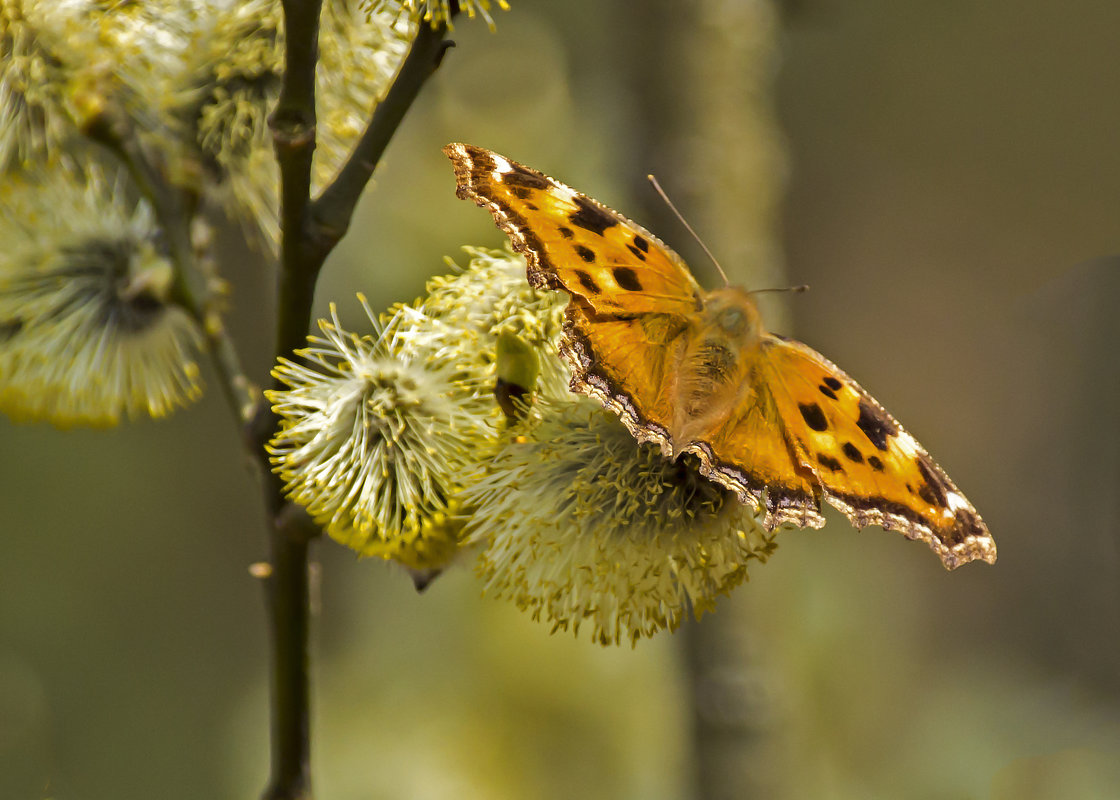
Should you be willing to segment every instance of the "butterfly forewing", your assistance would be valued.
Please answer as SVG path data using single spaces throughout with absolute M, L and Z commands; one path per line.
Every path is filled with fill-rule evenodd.
M 825 499 L 845 514 L 855 526 L 878 525 L 928 543 L 950 569 L 974 559 L 995 562 L 996 546 L 978 513 L 918 442 L 857 383 L 817 352 L 798 342 L 767 337 L 760 348 L 760 362 L 769 374 L 764 382 L 769 387 L 779 412 L 777 416 L 795 442 L 800 458 L 823 488 Z
M 532 285 L 558 289 L 584 297 L 597 312 L 632 315 L 642 313 L 694 313 L 699 305 L 699 288 L 681 258 L 645 229 L 608 208 L 545 175 L 484 149 L 464 144 L 451 144 L 443 149 L 455 165 L 458 195 L 490 210 L 500 228 L 508 234 L 515 249 L 526 256 Z

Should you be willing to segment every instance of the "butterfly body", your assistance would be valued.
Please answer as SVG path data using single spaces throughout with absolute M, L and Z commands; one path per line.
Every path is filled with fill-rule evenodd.
M 483 148 L 455 143 L 444 148 L 455 166 L 459 196 L 486 207 L 517 250 L 526 256 L 529 281 L 539 288 L 561 289 L 570 295 L 560 349 L 573 371 L 571 389 L 595 398 L 615 413 L 638 440 L 657 443 L 667 457 L 696 456 L 701 473 L 737 494 L 741 502 L 757 507 L 763 525 L 823 526 L 822 500 L 839 509 L 858 527 L 875 524 L 929 544 L 949 569 L 976 558 L 994 563 L 997 549 L 980 516 L 923 448 L 877 402 L 839 368 L 806 345 L 766 332 L 751 293 L 733 286 L 707 291 L 698 286 L 682 259 L 644 228 L 559 182 Z
M 674 457 L 702 439 L 704 431 L 725 422 L 728 415 L 748 401 L 747 397 L 752 391 L 752 377 L 749 371 L 751 353 L 760 346 L 762 331 L 758 312 L 748 294 L 736 286 L 715 291 L 705 296 L 694 326 L 682 329 L 679 359 L 670 371 L 672 392 L 670 404 L 672 423 L 669 440 L 669 455 Z

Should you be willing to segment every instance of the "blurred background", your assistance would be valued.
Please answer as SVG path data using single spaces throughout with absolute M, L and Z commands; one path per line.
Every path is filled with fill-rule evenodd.
M 357 320 L 356 290 L 376 307 L 414 298 L 462 244 L 497 246 L 504 239 L 481 210 L 457 200 L 442 145 L 455 139 L 487 146 L 546 172 L 645 223 L 679 250 L 708 287 L 718 279 L 643 183 L 655 171 L 737 281 L 752 287 L 809 283 L 813 291 L 767 305 L 771 327 L 806 341 L 855 377 L 920 439 L 983 513 L 999 545 L 1000 561 L 946 572 L 927 548 L 872 528 L 857 533 L 837 514 L 823 530 L 783 533 L 778 553 L 703 622 L 630 648 L 605 649 L 549 630 L 508 605 L 484 598 L 468 567 L 453 570 L 419 596 L 404 573 L 324 541 L 318 548 L 320 601 L 314 648 L 316 795 L 321 798 L 692 798 L 705 783 L 714 798 L 1120 798 L 1120 259 L 1120 59 L 1115 55 L 1120 6 L 1110 0 L 947 2 L 710 0 L 644 3 L 514 0 L 492 34 L 478 21 L 457 24 L 454 48 L 397 135 L 351 235 L 328 265 L 318 296 Z M 0 424 L 0 798 L 255 798 L 267 775 L 266 641 L 261 593 L 247 567 L 266 553 L 257 493 L 223 401 L 212 391 L 201 404 L 162 422 L 138 422 L 107 433 Z M 271 277 L 253 272 L 234 275 L 233 328 L 258 378 L 269 369 Z

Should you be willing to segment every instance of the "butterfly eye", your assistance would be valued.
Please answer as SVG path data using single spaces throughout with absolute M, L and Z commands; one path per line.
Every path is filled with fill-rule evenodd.
M 739 333 L 746 322 L 745 316 L 740 310 L 733 308 L 727 308 L 720 313 L 717 320 L 720 327 L 729 333 L 734 334 Z
M 715 323 L 724 334 L 731 338 L 741 340 L 751 338 L 757 334 L 758 324 L 757 316 L 738 306 L 732 305 L 719 310 L 715 317 Z
M 748 293 L 736 287 L 729 287 L 711 291 L 703 301 L 705 324 L 720 335 L 745 344 L 759 335 L 761 327 L 759 316 L 756 308 Z

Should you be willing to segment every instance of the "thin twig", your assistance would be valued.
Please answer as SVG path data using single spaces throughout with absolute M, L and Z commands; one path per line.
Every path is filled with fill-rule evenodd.
M 239 422 L 246 423 L 259 395 L 259 390 L 247 377 L 241 365 L 240 357 L 219 316 L 212 308 L 208 286 L 200 284 L 195 252 L 191 242 L 190 228 L 197 204 L 197 196 L 191 189 L 173 184 L 143 146 L 130 116 L 118 105 L 108 102 L 85 125 L 85 134 L 114 153 L 126 167 L 140 193 L 151 205 L 167 243 L 169 256 L 174 265 L 173 299 L 192 316 L 202 332 L 224 396 Z
M 433 27 L 423 22 L 388 91 L 376 106 L 369 124 L 350 155 L 334 179 L 312 204 L 311 219 L 321 241 L 333 244 L 340 240 L 348 228 L 355 208 L 362 192 L 372 176 L 388 144 L 425 83 L 438 68 L 446 51 L 453 43 L 444 39 L 449 29 L 444 22 Z

